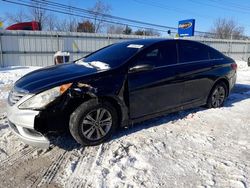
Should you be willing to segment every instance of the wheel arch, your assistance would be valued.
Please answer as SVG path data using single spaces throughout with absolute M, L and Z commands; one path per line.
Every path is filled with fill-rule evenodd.
M 218 79 L 214 82 L 212 89 L 210 90 L 210 94 L 211 92 L 216 85 L 221 82 L 222 82 L 226 85 L 227 89 L 226 87 L 227 91 L 226 95 L 228 98 L 229 92 L 229 82 L 227 78 L 223 77 Z
M 123 105 L 121 101 L 115 97 L 109 96 L 102 96 L 98 97 L 98 100 L 102 102 L 107 102 L 111 104 L 116 110 L 117 112 L 119 125 L 122 126 L 124 125 L 124 119 L 126 119 L 126 113 Z
M 128 112 L 128 108 L 124 101 L 120 97 L 116 96 L 108 95 L 104 95 L 98 96 L 97 94 L 89 93 L 84 93 L 84 94 L 82 98 L 78 98 L 75 103 L 71 109 L 71 113 L 79 106 L 83 103 L 88 101 L 92 99 L 96 99 L 96 102 L 107 102 L 111 104 L 116 110 L 118 117 L 118 121 L 120 126 L 123 127 L 128 125 L 129 119 Z
M 210 90 L 209 93 L 208 97 L 207 95 L 207 100 L 206 100 L 207 102 L 209 98 L 211 94 L 211 93 L 215 87 L 218 83 L 222 82 L 226 85 L 227 89 L 226 87 L 227 91 L 226 96 L 227 98 L 229 94 L 229 81 L 224 77 L 217 79 L 213 84 L 213 85 Z

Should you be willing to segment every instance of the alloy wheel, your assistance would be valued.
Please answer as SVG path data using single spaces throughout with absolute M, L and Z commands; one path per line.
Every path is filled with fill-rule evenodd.
M 223 86 L 218 86 L 220 87 L 217 87 L 214 91 L 212 95 L 212 106 L 216 108 L 216 107 L 220 107 L 223 103 L 225 98 L 225 94 L 226 94 L 225 90 Z
M 112 116 L 110 112 L 107 109 L 103 108 L 99 108 L 97 109 L 92 111 L 87 114 L 84 118 L 82 122 L 82 127 L 81 125 L 82 130 L 82 134 L 88 139 L 94 141 L 98 140 L 104 137 L 110 130 L 112 126 Z

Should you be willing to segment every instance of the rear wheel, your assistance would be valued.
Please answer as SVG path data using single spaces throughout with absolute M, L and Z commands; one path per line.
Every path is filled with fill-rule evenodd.
M 227 87 L 224 82 L 219 82 L 219 83 L 215 85 L 215 86 L 212 90 L 208 99 L 207 106 L 209 108 L 217 108 L 223 106 L 225 100 L 227 95 Z
M 96 145 L 101 143 L 107 140 L 112 134 L 116 130 L 118 122 L 117 114 L 115 108 L 110 104 L 105 102 L 101 103 L 97 102 L 97 100 L 91 100 L 84 103 L 77 108 L 72 114 L 70 118 L 70 132 L 77 142 L 83 145 Z

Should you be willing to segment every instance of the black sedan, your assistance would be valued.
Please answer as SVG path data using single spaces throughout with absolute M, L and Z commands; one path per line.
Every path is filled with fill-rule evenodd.
M 83 145 L 95 145 L 103 142 L 109 138 L 118 127 L 128 125 L 168 113 L 204 105 L 210 108 L 221 107 L 228 96 L 236 81 L 236 73 L 237 65 L 235 61 L 210 47 L 195 41 L 183 40 L 148 39 L 128 41 L 111 45 L 101 49 L 73 63 L 53 66 L 41 69 L 28 74 L 17 81 L 9 95 L 8 104 L 8 114 L 9 124 L 12 129 L 24 142 L 41 147 L 48 147 L 50 143 L 47 134 L 51 131 L 68 129 L 77 142 Z

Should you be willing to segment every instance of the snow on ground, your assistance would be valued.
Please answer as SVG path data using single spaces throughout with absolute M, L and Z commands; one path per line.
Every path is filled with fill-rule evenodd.
M 12 134 L 8 128 L 7 130 L 7 126 L 6 111 L 6 106 L 8 94 L 15 81 L 19 79 L 22 76 L 30 72 L 39 68 L 41 67 L 29 67 L 16 66 L 12 67 L 0 68 L 0 139 L 0 154 L 0 159 L 5 158 L 10 154 L 17 151 L 25 145 L 17 138 L 12 136 Z
M 0 71 L 0 99 L 6 99 L 8 95 L 9 90 L 11 85 L 13 85 L 14 82 L 22 76 L 27 74 L 27 73 L 42 67 L 28 67 L 14 66 L 16 67 L 11 67 L 1 68 Z
M 237 84 L 223 108 L 213 109 L 197 108 L 172 114 L 145 122 L 128 129 L 120 130 L 110 142 L 93 147 L 84 148 L 75 143 L 70 136 L 55 137 L 54 145 L 49 150 L 39 150 L 23 144 L 7 127 L 7 122 L 4 111 L 6 107 L 1 107 L 0 116 L 0 177 L 1 187 L 83 187 L 233 187 L 246 188 L 250 186 L 250 121 L 249 117 L 250 111 L 250 71 L 245 62 L 237 61 L 239 67 Z M 0 69 L 0 96 L 6 100 L 8 90 L 16 79 L 34 68 L 13 68 Z

